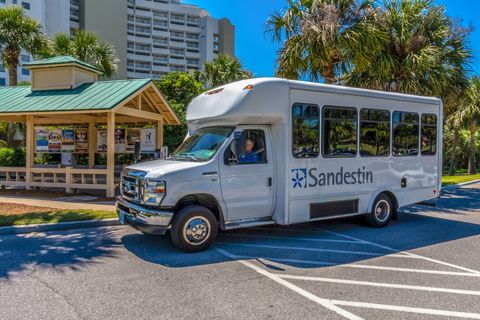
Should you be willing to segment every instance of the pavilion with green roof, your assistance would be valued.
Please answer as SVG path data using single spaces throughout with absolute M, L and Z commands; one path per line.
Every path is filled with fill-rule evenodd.
M 98 68 L 69 56 L 61 56 L 31 62 L 22 66 L 31 71 L 31 86 L 0 87 L 0 120 L 26 124 L 26 166 L 22 168 L 0 168 L 0 185 L 8 185 L 25 186 L 26 190 L 35 187 L 47 187 L 64 188 L 69 192 L 76 189 L 105 189 L 108 197 L 113 197 L 115 193 L 115 127 L 120 126 L 131 126 L 155 128 L 155 150 L 160 150 L 163 145 L 163 126 L 181 124 L 177 116 L 151 79 L 104 81 L 98 81 L 98 76 L 103 74 Z M 39 147 L 37 128 L 54 127 L 69 127 L 83 126 L 86 134 L 88 150 L 82 150 L 88 154 L 88 168 L 77 168 L 73 166 L 54 168 L 44 168 L 34 165 L 33 159 Z M 99 127 L 106 128 L 106 168 L 94 168 L 95 153 L 97 153 L 97 131 Z

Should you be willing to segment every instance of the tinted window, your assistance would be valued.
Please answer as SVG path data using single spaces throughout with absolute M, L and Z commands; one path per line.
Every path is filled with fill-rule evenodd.
M 325 107 L 323 110 L 323 154 L 327 157 L 354 157 L 357 152 L 357 113 L 356 109 L 332 107 Z
M 436 115 L 430 114 L 422 114 L 421 137 L 421 155 L 435 155 L 437 146 L 437 119 Z
M 319 108 L 317 105 L 303 104 L 294 104 L 292 108 L 292 153 L 295 158 L 313 158 L 318 156 L 320 147 L 319 140 Z
M 362 156 L 388 156 L 390 152 L 390 115 L 388 111 L 382 110 L 362 109 L 360 116 L 360 152 Z
M 419 116 L 417 113 L 399 112 L 393 112 L 393 154 L 396 156 L 405 156 L 418 155 L 419 141 Z

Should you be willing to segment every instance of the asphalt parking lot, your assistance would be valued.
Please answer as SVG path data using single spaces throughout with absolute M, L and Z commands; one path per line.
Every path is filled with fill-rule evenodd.
M 197 254 L 184 254 L 173 249 L 168 239 L 144 236 L 127 227 L 114 227 L 0 237 L 0 319 L 300 319 L 480 319 L 480 184 L 449 192 L 437 203 L 437 207 L 412 207 L 404 209 L 399 219 L 383 229 L 367 228 L 357 219 L 320 222 L 285 227 L 279 226 L 244 229 L 219 234 L 218 240 L 211 250 Z

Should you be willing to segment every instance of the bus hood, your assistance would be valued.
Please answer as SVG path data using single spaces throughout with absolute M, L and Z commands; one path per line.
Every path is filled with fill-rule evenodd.
M 203 166 L 207 163 L 203 162 L 183 161 L 163 160 L 156 160 L 129 166 L 124 169 L 127 171 L 132 171 L 130 170 L 138 171 L 142 171 L 146 172 L 145 178 L 159 178 L 168 175 L 183 171 L 192 169 Z

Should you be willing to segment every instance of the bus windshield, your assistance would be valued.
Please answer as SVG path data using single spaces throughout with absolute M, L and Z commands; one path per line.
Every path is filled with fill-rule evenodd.
M 231 134 L 234 129 L 233 127 L 208 127 L 199 129 L 185 140 L 170 156 L 170 160 L 185 161 L 207 161 L 211 159 L 224 142 Z

